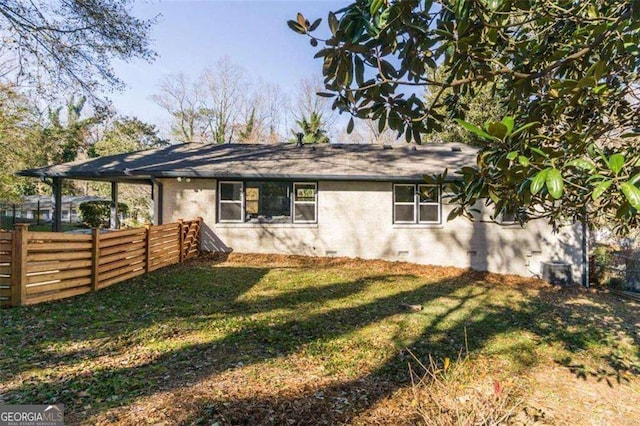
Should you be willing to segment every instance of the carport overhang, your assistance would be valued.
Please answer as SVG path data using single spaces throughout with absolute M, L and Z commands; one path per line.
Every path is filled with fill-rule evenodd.
M 62 189 L 64 180 L 92 181 L 110 183 L 111 187 L 110 226 L 111 229 L 117 229 L 120 227 L 118 211 L 118 192 L 119 184 L 126 184 L 149 185 L 152 190 L 152 198 L 154 197 L 153 186 L 154 179 L 149 176 L 139 175 L 131 175 L 127 172 L 113 173 L 83 172 L 61 172 L 48 173 L 43 169 L 26 169 L 15 174 L 19 176 L 37 178 L 43 182 L 51 186 L 53 195 L 53 205 L 52 232 L 60 232 L 62 229 L 62 209 L 58 207 L 62 205 Z

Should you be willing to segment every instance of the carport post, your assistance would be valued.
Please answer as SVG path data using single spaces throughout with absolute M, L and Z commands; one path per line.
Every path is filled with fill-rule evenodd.
M 54 177 L 52 180 L 52 186 L 54 202 L 54 216 L 52 222 L 52 232 L 61 232 L 62 228 L 61 224 L 62 222 L 62 178 Z
M 118 205 L 118 183 L 114 181 L 115 182 L 111 182 L 111 195 L 110 218 L 110 229 L 119 229 Z

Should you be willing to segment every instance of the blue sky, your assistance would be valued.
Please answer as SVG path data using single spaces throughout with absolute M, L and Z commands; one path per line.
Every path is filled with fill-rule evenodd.
M 296 34 L 287 27 L 286 20 L 295 18 L 297 12 L 301 12 L 310 20 L 321 17 L 325 26 L 327 13 L 347 5 L 351 1 L 237 0 L 151 0 L 135 2 L 134 13 L 139 18 L 149 18 L 160 15 L 152 31 L 153 45 L 159 56 L 154 62 L 134 61 L 130 63 L 115 63 L 115 70 L 128 87 L 121 93 L 112 94 L 111 99 L 120 114 L 133 115 L 166 129 L 169 118 L 149 97 L 158 91 L 158 83 L 163 75 L 181 72 L 195 77 L 224 56 L 228 56 L 232 62 L 244 68 L 254 81 L 260 78 L 276 83 L 286 90 L 296 85 L 301 78 L 321 75 L 321 60 L 312 58 L 317 50 L 310 46 L 307 38 Z

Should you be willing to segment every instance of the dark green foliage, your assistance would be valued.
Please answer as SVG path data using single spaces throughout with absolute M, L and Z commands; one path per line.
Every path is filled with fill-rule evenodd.
M 324 143 L 329 143 L 330 141 L 326 131 L 324 128 L 324 123 L 321 112 L 312 111 L 309 117 L 303 116 L 300 120 L 296 120 L 297 127 L 299 128 L 291 130 L 294 135 L 301 133 L 303 134 L 303 143 L 307 144 Z M 297 137 L 291 140 L 296 141 Z
M 108 201 L 88 201 L 80 204 L 79 209 L 84 223 L 91 227 L 101 227 L 108 226 L 110 217 L 110 209 L 111 203 Z M 128 206 L 123 203 L 118 203 L 118 213 L 122 215 L 126 216 L 128 212 Z
M 136 151 L 146 149 L 159 147 L 168 144 L 167 141 L 159 137 L 157 128 L 153 125 L 144 122 L 135 117 L 123 117 L 115 120 L 104 133 L 102 138 L 88 149 L 89 155 L 92 157 L 104 156 Z
M 518 131 L 507 132 L 504 122 L 472 123 L 480 151 L 475 168 L 463 171 L 464 183 L 449 188 L 463 206 L 454 213 L 472 216 L 475 201 L 485 200 L 499 210 L 525 209 L 530 217 L 542 217 L 557 225 L 573 220 L 611 223 L 617 232 L 624 233 L 637 226 L 640 206 L 640 157 L 638 99 L 640 52 L 640 2 L 620 0 L 579 2 L 546 0 L 442 1 L 379 1 L 359 0 L 328 16 L 330 38 L 320 44 L 316 57 L 322 58 L 327 97 L 334 98 L 333 107 L 361 118 L 371 119 L 418 143 L 430 132 L 440 132 L 452 113 L 460 118 L 470 98 L 487 90 L 498 100 L 508 122 L 517 124 Z M 288 23 L 292 30 L 310 37 L 316 26 L 302 17 Z M 415 94 L 415 86 L 427 88 L 431 96 L 425 100 Z

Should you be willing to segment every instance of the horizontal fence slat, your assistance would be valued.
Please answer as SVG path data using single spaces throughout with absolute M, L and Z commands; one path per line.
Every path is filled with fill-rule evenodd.
M 0 288 L 0 297 L 3 297 L 10 298 L 12 294 L 11 288 Z
M 174 222 L 170 223 L 161 225 L 156 225 L 152 226 L 150 230 L 153 232 L 157 232 L 169 229 L 175 229 L 177 232 L 178 226 L 178 222 Z
M 11 284 L 11 278 L 9 277 L 0 277 L 0 285 L 5 286 L 10 286 Z
M 91 291 L 91 286 L 84 286 L 82 287 L 75 288 L 68 290 L 64 290 L 64 291 L 27 298 L 26 304 L 29 305 L 47 302 L 56 300 L 75 296 L 87 293 Z
M 145 249 L 143 248 L 141 249 L 133 250 L 122 252 L 107 256 L 101 256 L 99 260 L 99 265 L 103 265 L 107 264 L 124 259 L 134 258 L 142 256 L 144 260 Z
M 179 262 L 179 259 L 175 258 L 177 259 L 170 259 L 166 261 L 158 263 L 155 264 L 150 266 L 150 271 L 154 271 L 163 268 L 163 267 L 175 264 Z
M 144 241 L 144 234 L 139 235 L 131 235 L 118 238 L 108 239 L 110 240 L 104 240 L 100 239 L 99 246 L 101 249 L 121 245 L 125 245 L 130 244 L 136 242 Z
M 44 243 L 40 243 L 29 241 L 28 250 L 30 252 L 57 251 L 85 250 L 90 250 L 92 246 L 92 242 L 60 242 Z
M 99 274 L 99 282 L 103 282 L 117 276 L 124 275 L 135 271 L 141 269 L 144 271 L 144 264 L 138 264 L 134 265 L 130 265 L 121 267 Z
M 171 253 L 164 256 L 158 256 L 152 259 L 150 263 L 151 267 L 155 266 L 158 264 L 163 263 L 167 261 L 172 261 L 179 262 L 179 253 Z
M 35 240 L 50 241 L 59 241 L 82 242 L 89 242 L 92 240 L 92 236 L 89 234 L 75 234 L 52 232 L 33 232 L 31 231 L 27 233 L 29 241 Z
M 12 258 L 11 254 L 0 254 L 0 263 L 11 263 L 13 259 Z
M 170 242 L 179 242 L 179 235 L 180 234 L 176 233 L 173 235 L 168 235 L 161 238 L 154 239 L 150 240 L 150 246 L 152 247 Z
M 144 235 L 146 232 L 146 228 L 135 228 L 131 229 L 109 232 L 100 234 L 100 240 L 103 241 L 109 240 L 114 238 L 118 238 L 126 236 L 138 235 L 139 234 Z
M 51 281 L 62 280 L 70 278 L 89 277 L 91 276 L 91 268 L 86 268 L 82 269 L 77 269 L 52 273 L 41 274 L 35 275 L 27 275 L 27 285 L 30 284 L 42 283 Z
M 27 263 L 27 273 L 43 272 L 50 271 L 72 270 L 73 269 L 90 267 L 93 262 L 89 259 L 85 260 L 77 260 L 58 262 L 34 263 Z
M 77 278 L 73 279 L 63 280 L 55 283 L 35 285 L 28 285 L 26 289 L 27 295 L 35 295 L 55 290 L 62 290 L 76 287 L 89 285 L 91 282 L 91 278 Z
M 98 287 L 99 289 L 104 288 L 109 286 L 135 277 L 141 275 L 145 273 L 145 272 L 144 268 L 140 270 L 131 272 L 125 275 L 115 277 L 100 283 Z
M 129 265 L 138 265 L 144 267 L 144 260 L 145 262 L 144 256 L 140 256 L 132 259 L 127 259 L 102 265 L 100 265 L 99 270 L 99 275 L 118 268 Z
M 0 252 L 10 252 L 12 248 L 12 244 L 7 242 L 8 243 L 0 243 Z
M 108 256 L 116 253 L 120 253 L 124 250 L 132 251 L 137 249 L 144 248 L 146 244 L 144 241 L 141 242 L 129 244 L 122 246 L 117 246 L 111 247 L 104 249 L 100 249 L 99 253 L 101 257 L 104 256 Z
M 157 254 L 161 254 L 163 253 L 175 251 L 175 252 L 179 252 L 180 248 L 180 245 L 176 243 L 171 243 L 170 245 L 160 246 L 158 246 L 150 250 L 151 255 L 152 257 Z
M 0 275 L 10 275 L 11 273 L 12 268 L 11 265 L 0 265 Z
M 82 259 L 91 259 L 92 255 L 90 251 L 78 251 L 74 252 L 59 252 L 43 253 L 27 254 L 27 262 L 54 261 L 68 261 Z

